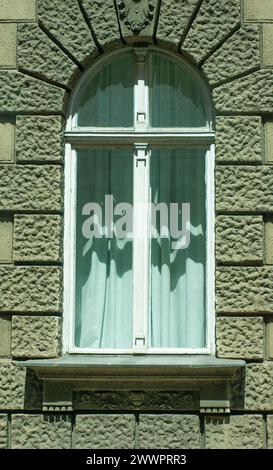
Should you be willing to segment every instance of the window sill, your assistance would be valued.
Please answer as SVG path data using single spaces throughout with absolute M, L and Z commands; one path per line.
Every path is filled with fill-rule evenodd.
M 136 410 L 157 411 L 172 410 L 183 411 L 187 410 L 198 411 L 207 414 L 225 414 L 230 412 L 229 382 L 239 381 L 245 364 L 243 360 L 222 359 L 204 355 L 175 356 L 161 355 L 131 356 L 88 355 L 90 356 L 69 355 L 61 358 L 17 361 L 18 365 L 32 368 L 43 382 L 43 411 L 96 410 L 100 409 L 115 410 Z

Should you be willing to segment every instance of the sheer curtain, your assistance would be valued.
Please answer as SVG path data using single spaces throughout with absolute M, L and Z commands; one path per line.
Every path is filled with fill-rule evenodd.
M 92 238 L 86 239 L 83 235 L 83 224 L 89 216 L 82 215 L 82 209 L 85 204 L 91 202 L 96 203 L 102 207 L 103 227 L 105 211 L 105 195 L 114 195 L 114 206 L 120 202 L 127 202 L 132 204 L 132 158 L 129 152 L 125 150 L 77 150 L 77 194 L 76 247 L 76 322 L 75 345 L 79 347 L 100 348 L 131 348 L 132 344 L 132 246 L 132 241 L 127 239 L 107 238 Z
M 158 211 L 157 224 L 157 238 L 153 238 L 151 242 L 151 309 L 149 327 L 150 343 L 151 347 L 196 348 L 205 347 L 205 334 L 206 330 L 205 317 L 205 280 L 206 248 L 205 237 L 206 230 L 205 203 L 205 156 L 203 150 L 162 150 L 153 152 L 151 162 L 151 195 L 153 203 L 164 202 L 168 205 L 171 202 L 181 203 L 190 203 L 190 243 L 188 248 L 177 250 L 172 248 L 172 238 L 160 238 L 159 229 L 160 216 Z M 180 213 L 180 229 L 182 218 Z

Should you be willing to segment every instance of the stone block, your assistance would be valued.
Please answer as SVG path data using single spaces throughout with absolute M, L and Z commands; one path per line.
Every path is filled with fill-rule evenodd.
M 247 21 L 255 21 L 253 22 L 262 21 L 272 21 L 273 19 L 273 5 L 272 0 L 244 0 L 244 19 Z
M 222 317 L 217 319 L 216 331 L 217 345 L 217 357 L 236 359 L 237 358 L 248 360 L 263 359 L 264 349 L 264 327 L 263 318 L 259 317 L 249 318 L 227 317 Z
M 181 415 L 167 414 L 165 415 L 140 415 L 139 422 L 139 436 L 140 448 L 149 449 L 192 449 L 200 447 L 200 441 L 199 420 L 198 416 L 190 415 Z
M 255 313 L 273 313 L 273 298 L 272 294 L 273 284 L 273 268 L 269 267 L 218 267 L 216 277 L 216 305 L 218 313 L 250 314 Z
M 48 162 L 52 161 L 57 162 L 62 162 L 64 149 L 63 124 L 62 118 L 58 116 L 27 116 L 17 116 L 16 121 L 16 158 L 17 162 Z
M 0 267 L 0 312 L 19 312 L 36 313 L 41 312 L 45 313 L 62 312 L 62 271 L 60 267 L 42 266 L 32 266 Z
M 216 158 L 217 162 L 222 162 L 226 163 L 230 162 L 255 163 L 262 163 L 262 126 L 260 117 L 242 116 L 222 116 L 216 118 Z
M 273 415 L 268 415 L 267 418 L 267 434 L 268 442 L 267 440 L 268 447 L 269 449 L 273 449 Z
M 56 113 L 63 114 L 66 103 L 67 95 L 65 90 L 54 85 L 50 84 L 16 71 L 11 71 L 3 70 L 0 77 L 0 112 L 4 113 L 8 112 L 25 113 Z
M 216 112 L 225 113 L 253 113 L 257 114 L 266 113 L 272 113 L 273 111 L 272 91 L 273 85 L 273 69 L 264 68 L 244 77 L 236 79 L 229 83 L 214 88 L 213 95 L 213 100 L 216 108 Z
M 238 263 L 242 264 L 257 263 L 263 263 L 263 220 L 262 216 L 218 216 L 216 220 L 216 258 L 219 263 Z
M 189 22 L 199 3 L 199 0 L 188 0 L 181 2 L 176 1 L 178 0 L 162 0 L 161 5 L 158 25 L 157 32 L 157 40 L 167 41 L 174 44 L 178 44 L 182 38 L 189 24 Z
M 109 43 L 120 41 L 120 36 L 118 22 L 116 14 L 114 2 L 111 0 L 82 0 L 82 4 L 84 8 L 85 12 L 100 45 L 103 48 Z
M 1 163 L 6 162 L 8 163 L 14 160 L 14 151 L 15 131 L 14 124 L 11 122 L 3 120 L 5 119 L 0 119 L 0 161 Z
M 231 212 L 273 212 L 273 168 L 270 166 L 235 166 L 227 165 L 216 168 L 216 203 L 217 211 L 224 212 L 224 211 Z
M 6 449 L 8 445 L 8 422 L 7 415 L 4 414 L 0 414 L 0 449 Z
M 273 24 L 263 24 L 262 31 L 263 29 L 263 65 L 266 67 L 273 67 Z M 272 20 L 273 22 L 273 17 Z
M 38 5 L 38 19 L 42 24 L 55 38 L 79 63 L 83 63 L 86 59 L 90 59 L 90 55 L 97 51 L 90 31 L 86 23 L 79 6 L 79 3 L 72 0 L 39 0 Z
M 205 443 L 207 449 L 262 449 L 264 446 L 264 434 L 263 417 L 258 415 L 239 415 L 235 416 L 231 416 L 223 422 L 213 421 L 205 424 Z
M 270 217 L 266 217 L 265 222 L 265 260 L 266 264 L 271 265 L 273 264 L 273 217 L 268 216 Z
M 67 449 L 71 447 L 71 420 L 70 416 L 62 415 L 55 416 L 53 415 L 37 415 L 33 414 L 29 415 L 16 414 L 12 415 L 11 428 L 11 449 Z
M 48 215 L 15 215 L 14 220 L 14 236 L 13 257 L 15 262 L 43 262 L 47 261 L 54 262 L 60 262 L 62 258 L 62 220 L 60 216 Z
M 0 15 L 1 21 L 5 20 L 10 21 L 8 20 L 15 21 L 34 21 L 36 17 L 36 0 L 23 0 L 17 1 L 15 6 L 15 0 L 0 0 Z
M 0 263 L 11 263 L 12 259 L 12 246 L 13 230 L 13 226 L 11 217 L 4 215 L 0 215 Z
M 273 364 L 269 362 L 265 362 L 260 364 L 249 364 L 246 366 L 245 387 L 245 410 L 256 411 L 267 411 L 273 409 L 273 396 L 272 392 L 273 386 Z
M 112 449 L 130 449 L 134 448 L 135 428 L 135 420 L 134 416 L 128 415 L 111 415 L 77 415 L 76 419 L 75 436 L 75 447 L 82 449 L 101 449 L 105 448 Z
M 16 68 L 16 43 L 17 39 L 16 28 L 16 24 L 8 23 L 0 23 L 0 67 L 12 68 Z
M 267 357 L 269 360 L 273 360 L 273 322 L 272 320 L 267 323 Z
M 265 162 L 268 164 L 273 164 L 273 121 L 267 121 L 265 124 L 264 129 L 265 127 Z
M 18 358 L 51 358 L 58 357 L 60 352 L 61 330 L 61 319 L 56 317 L 36 316 L 13 316 L 12 321 L 12 356 Z
M 261 62 L 260 52 L 261 48 L 260 41 L 261 36 L 260 27 L 256 25 L 248 25 L 243 27 L 224 43 L 221 48 L 216 51 L 204 64 L 203 69 L 211 86 L 213 86 L 238 75 L 246 73 L 260 66 Z
M 25 393 L 26 368 L 21 368 L 13 364 L 10 360 L 4 359 L 0 361 L 0 410 L 5 410 L 9 409 L 16 410 L 24 409 Z
M 40 29 L 38 25 L 33 23 L 34 24 L 24 24 L 18 25 L 18 34 L 17 61 L 18 67 L 27 70 L 40 76 L 58 83 L 68 86 L 74 73 L 79 72 L 79 70 L 73 61 Z
M 8 357 L 10 356 L 11 348 L 11 324 L 10 317 L 5 315 L 0 315 L 0 357 Z
M 57 166 L 25 166 L 3 165 L 0 168 L 0 178 L 1 182 L 0 193 L 0 210 L 11 211 L 20 211 L 24 210 L 29 211 L 36 210 L 49 211 L 62 211 L 62 169 Z
M 192 25 L 190 30 L 185 40 L 182 45 L 182 50 L 184 50 L 192 56 L 198 64 L 203 61 L 211 52 L 219 44 L 223 41 L 228 34 L 232 32 L 235 27 L 240 24 L 240 1 L 236 0 L 206 0 L 202 5 L 196 18 Z

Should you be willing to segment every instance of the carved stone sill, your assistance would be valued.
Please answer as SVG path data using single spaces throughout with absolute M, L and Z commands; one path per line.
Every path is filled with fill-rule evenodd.
M 245 361 L 237 360 L 218 359 L 211 356 L 144 356 L 84 356 L 70 355 L 59 359 L 31 360 L 16 362 L 21 366 L 25 366 L 34 370 L 39 378 L 43 381 L 43 411 L 99 410 L 126 411 L 198 411 L 207 415 L 224 415 L 230 412 L 229 383 L 240 379 L 242 369 L 245 365 Z

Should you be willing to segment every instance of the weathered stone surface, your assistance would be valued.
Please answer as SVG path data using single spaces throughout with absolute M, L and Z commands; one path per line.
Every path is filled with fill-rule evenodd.
M 4 24 L 0 24 L 0 67 L 15 68 L 16 66 L 16 24 L 6 23 L 2 23 Z
M 57 262 L 61 261 L 62 255 L 62 221 L 61 217 L 52 215 L 15 215 L 14 220 L 14 231 L 13 254 L 13 259 L 16 261 L 33 261 L 31 262 L 48 261 Z
M 216 222 L 216 258 L 219 263 L 262 263 L 263 259 L 263 218 L 260 216 L 218 216 Z
M 135 420 L 134 416 L 128 415 L 77 415 L 76 419 L 75 436 L 75 447 L 84 449 L 93 448 L 91 449 L 108 448 L 112 449 L 129 448 L 134 448 L 135 424 Z
M 265 220 L 265 260 L 266 264 L 272 265 L 273 263 L 273 217 L 271 216 L 267 216 Z
M 80 63 L 84 62 L 96 49 L 89 29 L 84 19 L 79 7 L 79 4 L 73 0 L 39 0 L 38 5 L 38 18 L 42 23 L 65 49 Z
M 108 43 L 120 40 L 120 36 L 117 17 L 113 0 L 82 0 L 82 4 L 84 8 L 100 46 L 104 47 Z
M 14 139 L 15 133 L 14 124 L 11 122 L 7 120 L 0 118 L 0 160 L 2 164 L 2 162 L 6 162 L 8 163 L 14 160 Z
M 0 167 L 0 178 L 1 182 L 0 191 L 0 210 L 8 210 L 12 211 L 19 210 L 41 210 L 60 211 L 62 207 L 62 171 L 60 167 L 54 166 L 22 166 L 4 165 Z
M 190 19 L 199 3 L 199 0 L 184 0 L 183 2 L 175 0 L 162 0 L 161 5 L 159 20 L 157 31 L 157 39 L 170 42 L 176 44 L 178 44 L 182 38 L 185 31 L 188 26 Z
M 258 415 L 240 415 L 236 416 L 231 416 L 223 422 L 211 422 L 205 424 L 205 441 L 207 449 L 262 449 L 264 446 L 264 440 L 263 417 Z
M 268 448 L 271 449 L 273 448 L 273 415 L 268 415 L 267 418 L 267 430 L 268 444 Z
M 257 167 L 253 166 L 221 166 L 216 169 L 216 206 L 218 211 L 232 211 L 271 212 L 273 209 L 273 168 L 270 166 Z
M 54 81 L 65 85 L 69 85 L 72 76 L 78 69 L 69 57 L 52 41 L 48 37 L 39 27 L 39 26 L 33 23 L 34 24 L 24 24 L 18 25 L 18 35 L 17 58 L 17 62 L 18 66 L 24 69 L 35 73 Z
M 245 117 L 242 116 L 238 117 L 225 116 L 216 118 L 216 156 L 217 162 L 241 162 L 262 163 L 262 126 L 260 117 L 253 117 L 249 116 Z
M 36 0 L 21 0 L 16 2 L 16 9 L 14 4 L 14 0 L 0 0 L 0 16 L 1 20 L 7 20 L 30 21 L 34 21 L 36 16 Z
M 245 409 L 248 410 L 260 411 L 273 410 L 273 396 L 272 392 L 273 386 L 273 363 L 263 363 L 261 364 L 248 364 L 246 368 L 245 387 Z
M 263 32 L 263 64 L 266 68 L 267 66 L 272 67 L 273 65 L 273 25 L 272 23 L 270 24 L 263 24 L 262 28 Z M 272 16 L 272 20 L 273 22 L 273 18 Z
M 7 448 L 8 440 L 8 426 L 7 415 L 1 414 L 0 417 L 0 449 L 4 449 Z
M 148 41 L 152 41 L 154 30 L 154 26 L 156 17 L 156 13 L 158 5 L 158 0 L 138 0 L 137 2 L 129 0 L 117 0 L 117 9 L 122 35 L 127 41 L 131 40 L 135 43 L 139 38 L 140 42 L 144 40 Z
M 181 48 L 191 54 L 198 63 L 202 61 L 213 49 L 216 46 L 234 29 L 234 27 L 240 24 L 240 1 L 236 0 L 205 0 L 202 5 L 196 18 Z
M 26 368 L 20 368 L 8 360 L 0 360 L 0 410 L 8 409 L 18 410 L 24 408 L 25 388 Z
M 48 161 L 61 162 L 63 159 L 64 144 L 63 139 L 63 121 L 61 117 L 57 116 L 17 116 L 16 121 L 16 158 L 17 162 L 37 161 L 38 162 Z
M 267 121 L 265 124 L 264 129 L 265 127 L 265 160 L 266 164 L 273 164 L 273 121 Z
M 272 294 L 273 284 L 273 268 L 269 267 L 219 267 L 217 270 L 216 282 L 217 308 L 218 313 L 273 313 L 273 298 Z
M 267 325 L 267 357 L 269 360 L 273 360 L 273 321 L 269 321 Z
M 35 313 L 40 312 L 60 312 L 62 308 L 61 283 L 61 268 L 57 267 L 40 267 L 36 266 L 22 267 L 24 266 L 10 267 L 0 267 L 0 311 L 5 312 L 31 312 Z
M 223 317 L 217 319 L 216 337 L 217 339 L 217 356 L 227 358 L 239 358 L 251 360 L 263 358 L 264 346 L 264 325 L 262 317 L 254 318 L 237 318 Z
M 10 263 L 12 260 L 12 250 L 13 226 L 11 217 L 4 215 L 0 215 L 0 263 Z
M 11 324 L 10 317 L 6 315 L 0 315 L 0 356 L 2 357 L 6 357 L 10 356 L 11 344 Z
M 272 113 L 273 111 L 272 91 L 273 83 L 273 70 L 263 69 L 251 74 L 215 88 L 213 92 L 213 98 L 216 109 L 215 111 L 231 113 L 229 112 L 258 113 Z
M 199 417 L 192 415 L 173 415 L 140 415 L 139 426 L 139 436 L 140 448 L 150 449 L 155 448 L 167 449 L 196 448 L 200 448 Z
M 261 34 L 259 25 L 248 25 L 243 27 L 224 43 L 222 47 L 215 52 L 204 64 L 203 69 L 208 79 L 211 86 L 215 85 L 220 82 L 231 78 L 237 75 L 251 71 L 254 67 L 259 67 L 261 62 L 260 53 L 261 46 L 260 41 Z
M 23 415 L 20 414 L 12 416 L 11 427 L 11 449 L 67 449 L 71 447 L 71 420 L 70 416 L 63 415 L 59 416 L 45 415 Z
M 273 5 L 271 0 L 244 0 L 244 14 L 245 20 L 249 21 L 266 20 L 273 20 Z
M 19 113 L 24 112 L 29 113 L 33 112 L 48 113 L 63 113 L 63 111 L 67 95 L 65 90 L 54 85 L 49 84 L 42 81 L 15 71 L 2 71 L 0 79 L 0 112 L 15 112 Z
M 18 358 L 45 358 L 58 357 L 60 351 L 61 329 L 61 319 L 56 317 L 36 316 L 13 316 L 12 321 L 12 356 Z

